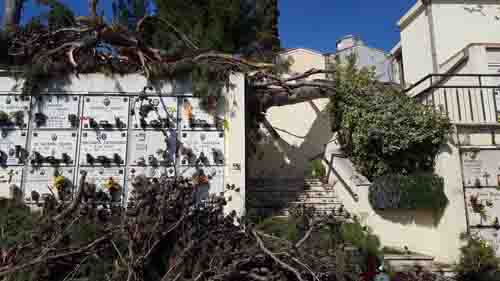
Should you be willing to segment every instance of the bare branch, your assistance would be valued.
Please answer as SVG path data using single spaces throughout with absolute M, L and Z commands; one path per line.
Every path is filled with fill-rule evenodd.
M 301 276 L 299 272 L 294 268 L 282 261 L 268 249 L 265 246 L 262 240 L 258 234 L 255 230 L 252 230 L 252 233 L 256 240 L 261 250 L 282 267 L 287 270 L 295 274 L 296 278 L 300 281 L 304 281 Z
M 54 260 L 56 260 L 70 256 L 82 254 L 94 248 L 94 247 L 108 239 L 110 234 L 109 234 L 95 240 L 91 243 L 86 246 L 79 249 L 60 254 L 49 256 L 45 258 L 32 260 L 32 261 L 18 266 L 10 267 L 8 266 L 0 268 L 0 278 L 8 275 L 28 268 L 41 263 L 45 263 Z
M 295 248 L 300 248 L 303 244 L 304 243 L 309 239 L 313 231 L 315 230 L 316 226 L 313 224 L 302 238 L 295 244 Z
M 251 78 L 263 77 L 271 80 L 274 82 L 270 82 L 262 84 L 258 84 L 255 86 L 259 87 L 263 87 L 264 88 L 277 85 L 280 86 L 283 84 L 287 84 L 287 83 L 299 80 L 308 78 L 311 76 L 319 74 L 334 74 L 335 72 L 336 71 L 327 70 L 315 69 L 313 68 L 301 74 L 295 75 L 291 77 L 287 78 L 283 78 L 279 77 L 266 73 L 260 73 L 260 72 L 256 74 L 251 76 Z

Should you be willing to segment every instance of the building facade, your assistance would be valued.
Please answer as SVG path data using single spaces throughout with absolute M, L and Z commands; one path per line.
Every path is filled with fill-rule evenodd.
M 392 67 L 391 61 L 388 54 L 384 51 L 379 49 L 367 46 L 359 37 L 352 35 L 348 35 L 337 41 L 336 48 L 336 52 L 332 54 L 327 54 L 325 57 L 327 62 L 326 64 L 333 67 L 336 62 L 345 63 L 348 57 L 352 55 L 356 56 L 356 66 L 358 69 L 369 68 L 373 70 L 375 74 L 375 79 L 384 82 L 399 82 L 394 79 L 393 80 L 391 67 Z
M 500 256 L 500 146 L 500 121 L 499 117 L 500 101 L 500 13 L 500 5 L 498 1 L 482 0 L 476 1 L 428 0 L 417 2 L 398 22 L 402 39 L 391 51 L 394 76 L 406 87 L 405 93 L 448 117 L 454 126 L 454 132 L 449 141 L 436 159 L 436 173 L 444 178 L 446 194 L 450 202 L 441 219 L 432 227 L 416 223 L 409 235 L 405 235 L 406 244 L 410 244 L 418 250 L 434 256 L 440 260 L 456 261 L 459 254 L 458 249 L 461 244 L 459 237 L 462 231 L 477 234 L 489 241 Z M 426 237 L 424 244 L 416 233 Z M 381 226 L 380 231 L 387 231 Z
M 500 23 L 500 13 L 498 1 L 491 0 L 469 1 L 438 0 L 424 1 L 419 1 L 399 20 L 398 25 L 401 31 L 401 40 L 391 52 L 397 65 L 402 65 L 403 70 L 399 79 L 404 81 L 407 87 L 413 85 L 430 73 L 436 74 L 457 73 L 467 71 L 471 73 L 493 74 L 498 73 L 499 48 L 500 36 L 498 30 Z

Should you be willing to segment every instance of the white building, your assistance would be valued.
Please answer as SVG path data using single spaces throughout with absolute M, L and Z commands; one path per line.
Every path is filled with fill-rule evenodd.
M 436 162 L 436 172 L 445 179 L 445 190 L 450 203 L 443 216 L 433 227 L 416 222 L 409 228 L 405 228 L 405 237 L 410 248 L 430 254 L 443 261 L 457 261 L 460 244 L 459 235 L 465 231 L 479 233 L 491 242 L 500 255 L 500 235 L 498 221 L 500 214 L 500 146 L 500 126 L 499 122 L 500 100 L 500 2 L 489 0 L 468 1 L 450 0 L 420 0 L 397 22 L 401 32 L 401 39 L 391 52 L 393 59 L 393 72 L 406 88 L 406 93 L 423 103 L 448 116 L 453 124 L 455 131 L 448 144 L 439 155 Z M 391 228 L 387 224 L 378 227 L 384 239 Z
M 388 54 L 383 50 L 371 47 L 366 45 L 361 38 L 353 35 L 347 35 L 337 41 L 336 48 L 336 52 L 331 54 L 326 54 L 327 64 L 334 64 L 336 59 L 341 62 L 345 62 L 348 56 L 352 55 L 356 55 L 356 66 L 359 70 L 365 67 L 370 68 L 374 71 L 376 79 L 382 82 L 394 82 L 399 83 L 399 81 L 395 81 L 392 76 L 392 69 L 391 61 Z
M 494 0 L 465 1 L 441 0 L 423 1 L 419 0 L 397 23 L 401 31 L 401 40 L 391 52 L 394 58 L 394 63 L 398 66 L 399 78 L 408 87 L 416 84 L 430 74 L 498 74 L 500 70 L 500 34 L 497 30 L 500 26 L 500 17 L 499 2 Z M 414 94 L 429 84 L 425 84 L 411 92 Z M 477 79 L 469 79 L 470 83 L 478 83 Z M 490 82 L 500 83 L 500 80 Z

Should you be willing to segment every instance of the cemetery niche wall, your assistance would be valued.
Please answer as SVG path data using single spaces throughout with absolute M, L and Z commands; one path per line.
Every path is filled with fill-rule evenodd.
M 148 91 L 143 91 L 147 82 L 141 75 L 129 75 L 121 77 L 107 77 L 97 74 L 72 77 L 63 87 L 56 80 L 46 91 L 30 97 L 21 95 L 8 86 L 17 82 L 8 77 L 0 77 L 0 109 L 0 197 L 12 197 L 15 191 L 21 191 L 26 203 L 35 205 L 42 202 L 49 193 L 61 200 L 69 200 L 75 191 L 83 170 L 87 173 L 86 183 L 92 184 L 116 204 L 126 204 L 131 198 L 134 178 L 144 176 L 151 180 L 179 176 L 191 178 L 197 183 L 200 200 L 212 194 L 224 196 L 229 200 L 227 209 L 243 215 L 245 198 L 245 144 L 244 75 L 235 75 L 230 79 L 234 87 L 228 88 L 220 98 L 209 98 L 209 112 L 199 98 L 193 96 L 189 83 L 184 81 L 166 81 Z
M 477 235 L 490 242 L 497 252 L 500 257 L 500 154 L 500 150 L 496 149 L 475 149 L 463 149 L 461 153 L 463 179 L 469 229 L 472 233 Z

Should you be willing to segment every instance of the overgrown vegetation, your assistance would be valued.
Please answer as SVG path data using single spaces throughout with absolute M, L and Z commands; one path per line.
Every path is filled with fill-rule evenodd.
M 363 269 L 366 269 L 367 262 L 369 258 L 374 258 L 379 260 L 380 263 L 383 256 L 381 249 L 381 244 L 377 235 L 373 234 L 371 229 L 369 227 L 363 226 L 355 219 L 351 222 L 343 224 L 340 229 L 327 227 L 319 230 L 315 238 L 320 244 L 337 243 L 342 243 L 354 247 L 361 255 L 363 263 Z M 277 217 L 267 218 L 256 226 L 259 229 L 273 235 L 292 241 L 298 241 L 304 231 L 300 223 L 293 215 L 291 218 Z
M 28 207 L 13 200 L 9 200 L 4 198 L 0 198 L 0 250 L 15 246 L 21 241 L 25 241 L 30 239 L 29 234 L 35 224 L 38 215 L 36 213 L 32 213 Z
M 407 272 L 399 272 L 395 273 L 391 276 L 391 280 L 396 281 L 452 281 L 455 279 L 445 277 L 440 274 L 435 274 L 437 273 L 430 272 L 423 268 L 417 266 L 415 269 L 406 271 Z
M 380 176 L 390 174 L 400 174 L 405 175 L 425 171 L 433 171 L 435 157 L 445 142 L 451 130 L 451 126 L 448 118 L 430 108 L 403 94 L 397 88 L 387 86 L 375 81 L 373 72 L 368 69 L 356 70 L 355 63 L 356 56 L 351 56 L 346 63 L 336 65 L 335 81 L 338 94 L 332 98 L 330 106 L 333 131 L 338 131 L 338 139 L 344 151 L 351 159 L 360 173 L 373 180 Z
M 263 221 L 256 225 L 256 228 L 265 232 L 281 238 L 286 239 L 290 241 L 297 241 L 298 237 L 298 231 L 296 223 L 292 220 L 288 218 L 282 217 L 270 217 L 263 220 Z
M 436 175 L 430 174 L 423 174 L 401 175 L 390 174 L 379 177 L 375 180 L 370 188 L 369 200 L 374 209 L 384 210 L 397 209 L 414 210 L 425 209 L 440 212 L 447 206 L 448 200 L 444 192 L 444 182 L 442 178 Z
M 84 173 L 73 201 L 64 203 L 50 197 L 44 198 L 42 215 L 27 226 L 3 234 L 11 243 L 2 243 L 1 248 L 3 255 L 0 261 L 0 278 L 11 280 L 121 280 L 137 281 L 148 280 L 215 280 L 219 281 L 260 280 L 358 280 L 362 261 L 355 259 L 355 253 L 345 250 L 339 234 L 344 224 L 350 222 L 349 215 L 344 211 L 322 216 L 314 216 L 316 210 L 301 206 L 291 211 L 298 234 L 291 240 L 267 233 L 244 220 L 237 219 L 234 212 L 225 216 L 223 212 L 226 201 L 223 197 L 208 197 L 200 201 L 197 189 L 190 179 L 169 179 L 161 182 L 140 176 L 133 181 L 132 199 L 125 210 L 106 201 L 100 201 L 96 191 L 92 189 Z M 10 218 L 10 228 L 14 221 L 25 218 L 27 206 L 12 205 L 9 213 L 17 218 Z M 326 229 L 330 236 L 324 240 Z
M 381 251 L 381 243 L 379 237 L 373 233 L 369 227 L 361 225 L 358 221 L 354 221 L 354 222 L 342 225 L 342 237 L 345 241 L 361 250 L 362 253 L 367 257 L 372 256 L 381 259 L 383 255 Z
M 316 178 L 323 179 L 326 175 L 326 168 L 325 168 L 321 159 L 316 159 L 310 162 L 309 171 L 309 176 Z
M 458 281 L 493 281 L 500 280 L 500 259 L 496 255 L 495 251 L 492 246 L 488 244 L 488 242 L 475 235 L 468 235 L 464 234 L 463 237 L 467 244 L 461 248 L 461 257 L 456 269 L 458 273 Z

